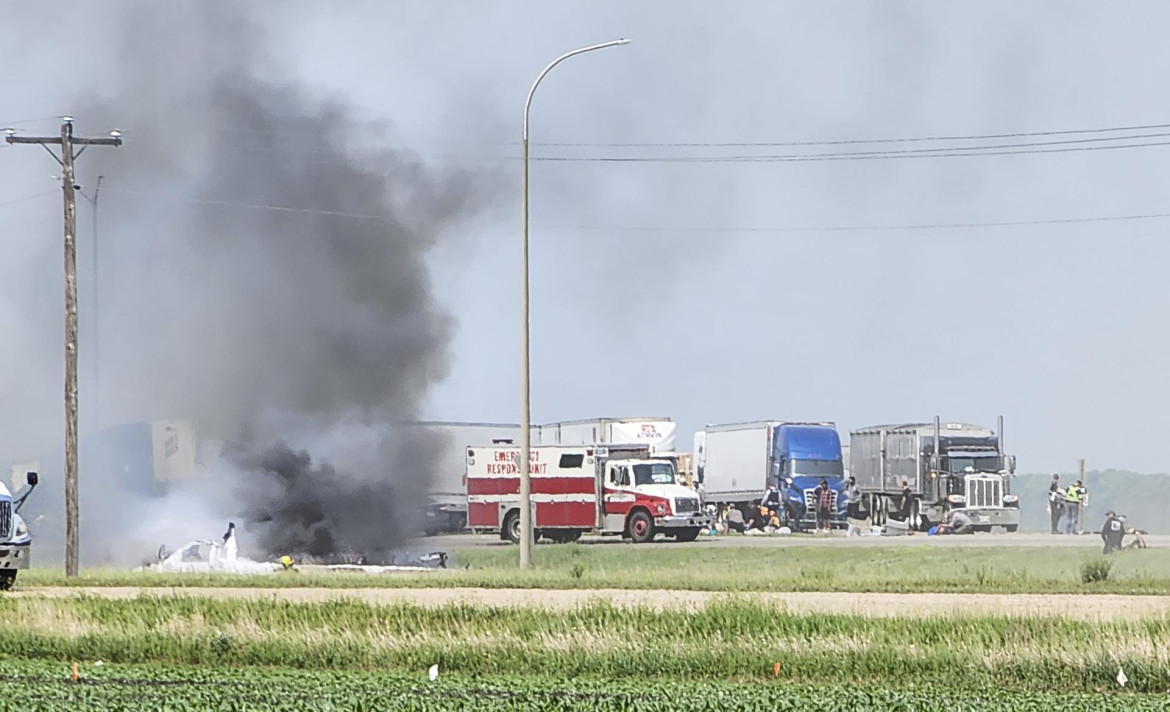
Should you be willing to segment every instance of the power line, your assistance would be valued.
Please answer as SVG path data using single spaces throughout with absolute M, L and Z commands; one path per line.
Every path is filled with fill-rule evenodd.
M 750 226 L 631 226 L 609 225 L 551 225 L 548 229 L 574 231 L 613 232 L 732 233 L 860 232 L 989 228 L 1025 226 L 1136 221 L 1170 218 L 1170 213 L 1145 213 L 1139 214 L 1027 220 L 950 223 L 927 223 L 894 225 L 754 227 Z M 156 198 L 170 199 L 181 202 L 268 211 L 332 216 L 379 221 L 392 221 L 388 216 L 366 213 L 254 203 L 243 203 L 231 201 L 174 196 L 160 193 L 107 187 L 107 191 Z
M 855 226 L 802 226 L 780 227 L 720 226 L 612 226 L 562 225 L 549 227 L 552 229 L 574 231 L 625 232 L 721 233 L 790 233 L 813 232 L 869 232 L 987 228 L 1134 221 L 1170 218 L 1170 213 L 1149 213 L 1145 214 L 1026 220 L 955 223 L 941 223 Z
M 13 205 L 56 194 L 57 190 L 52 190 L 3 202 L 0 202 L 0 207 L 4 207 Z
M 639 157 L 572 157 L 556 156 L 532 157 L 532 161 L 561 162 L 646 163 L 787 163 L 863 160 L 884 160 L 997 156 L 1014 155 L 1031 155 L 1157 147 L 1170 145 L 1170 141 L 1117 145 L 1091 146 L 1074 146 L 1051 149 L 998 150 L 978 152 L 953 152 L 961 149 L 949 148 L 943 153 L 904 153 L 872 155 L 866 154 L 826 154 L 803 156 L 795 154 L 789 155 L 737 156 L 661 156 Z
M 1163 123 L 1074 129 L 1012 132 L 980 134 L 962 134 L 850 139 L 782 141 L 701 141 L 645 142 L 532 142 L 532 146 L 595 148 L 670 148 L 679 147 L 702 148 L 769 147 L 826 146 L 842 145 L 987 140 L 1142 131 L 1170 129 L 1170 123 Z M 238 128 L 220 131 L 221 134 L 284 136 L 316 136 L 312 130 L 299 131 L 275 129 L 270 130 Z M 520 143 L 515 141 L 499 142 L 437 141 L 449 145 L 470 145 L 500 147 L 517 147 Z M 318 152 L 307 148 L 304 152 Z
M 334 210 L 307 208 L 265 204 L 244 203 L 222 200 L 176 196 L 146 191 L 141 191 L 107 187 L 107 191 L 124 194 L 164 199 L 170 199 L 183 202 L 258 210 L 293 213 L 348 217 L 358 219 L 381 221 L 392 221 L 389 217 L 382 215 L 358 213 Z
M 13 121 L 0 122 L 0 128 L 13 128 L 22 125 L 52 120 L 59 120 L 61 116 L 50 116 L 48 117 L 41 117 L 25 119 Z
M 1051 136 L 1131 131 L 1170 129 L 1170 124 L 1155 124 L 1115 127 L 988 134 L 952 135 L 861 139 L 767 142 L 652 142 L 638 143 L 618 142 L 608 143 L 586 142 L 534 142 L 534 145 L 557 147 L 654 148 L 691 147 L 785 147 L 924 142 L 983 140 Z

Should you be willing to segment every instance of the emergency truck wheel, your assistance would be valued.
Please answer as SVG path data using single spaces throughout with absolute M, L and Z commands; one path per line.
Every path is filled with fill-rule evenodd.
M 505 518 L 503 525 L 503 534 L 507 540 L 515 544 L 519 544 L 521 536 L 520 517 L 518 511 L 511 511 Z
M 0 571 L 0 590 L 9 590 L 13 586 L 17 573 L 16 571 Z
M 674 537 L 679 542 L 688 542 L 695 541 L 698 537 L 700 532 L 700 528 L 695 527 L 689 528 L 678 530 Z
M 654 524 L 649 514 L 644 511 L 639 510 L 631 515 L 627 524 L 627 530 L 630 537 L 634 543 L 644 543 L 652 541 L 655 535 Z

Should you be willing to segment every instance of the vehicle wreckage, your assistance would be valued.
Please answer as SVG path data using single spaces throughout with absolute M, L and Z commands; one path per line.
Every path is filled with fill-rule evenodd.
M 221 542 L 206 540 L 192 540 L 170 553 L 164 545 L 160 547 L 156 561 L 137 567 L 134 571 L 150 571 L 162 573 L 201 574 L 273 574 L 280 571 L 298 570 L 336 572 L 354 572 L 371 574 L 424 571 L 447 569 L 447 552 L 432 552 L 418 557 L 405 557 L 401 562 L 397 556 L 380 557 L 386 563 L 371 563 L 370 557 L 358 554 L 340 554 L 323 557 L 283 555 L 278 562 L 257 561 L 239 556 L 234 523 L 230 522 Z

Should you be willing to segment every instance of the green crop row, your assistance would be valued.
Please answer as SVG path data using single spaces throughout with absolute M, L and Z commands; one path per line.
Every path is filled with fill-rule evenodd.
M 18 709 L 22 712 L 63 712 L 77 710 L 268 710 L 303 712 L 330 710 L 403 710 L 419 712 L 582 710 L 586 712 L 721 712 L 732 709 L 788 711 L 816 709 L 828 712 L 986 712 L 1008 709 L 1024 712 L 1112 712 L 1120 708 L 1132 712 L 1165 710 L 1165 697 L 1117 691 L 1110 694 L 1020 692 L 991 688 L 957 691 L 938 685 L 900 690 L 837 683 L 812 685 L 775 679 L 750 683 L 695 682 L 682 679 L 628 680 L 616 683 L 509 676 L 486 681 L 441 673 L 438 681 L 429 683 L 423 670 L 411 675 L 396 673 L 318 672 L 276 669 L 223 669 L 158 666 L 82 665 L 75 681 L 69 664 L 0 661 L 0 709 Z
M 897 688 L 915 681 L 942 683 L 961 689 L 1005 688 L 1038 691 L 1113 690 L 1119 665 L 1125 669 L 1132 689 L 1156 693 L 1170 689 L 1170 618 L 1094 623 L 1047 617 L 1025 618 L 986 617 L 908 619 L 816 614 L 790 615 L 775 607 L 744 599 L 728 599 L 695 611 L 619 608 L 601 602 L 568 611 L 453 605 L 431 608 L 409 605 L 378 606 L 351 600 L 316 603 L 144 596 L 134 599 L 0 597 L 0 657 L 9 659 L 90 660 L 123 663 L 151 662 L 229 666 L 276 666 L 306 669 L 416 671 L 436 663 L 462 676 L 524 675 L 555 678 L 751 680 L 771 676 L 774 663 L 781 662 L 781 680 L 833 684 L 848 681 Z

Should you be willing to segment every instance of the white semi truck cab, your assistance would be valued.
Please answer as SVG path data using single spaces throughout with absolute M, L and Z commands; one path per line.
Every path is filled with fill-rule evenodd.
M 0 590 L 7 590 L 12 587 L 18 571 L 30 567 L 31 538 L 26 524 L 19 512 L 23 504 L 38 482 L 37 472 L 28 472 L 26 476 L 27 487 L 18 497 L 14 497 L 6 485 L 0 482 Z

